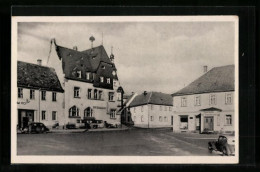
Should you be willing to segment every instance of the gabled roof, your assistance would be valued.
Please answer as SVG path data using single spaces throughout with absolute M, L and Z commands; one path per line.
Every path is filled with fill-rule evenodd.
M 131 102 L 129 106 L 132 107 L 148 104 L 162 105 L 169 106 L 173 106 L 173 100 L 171 95 L 159 92 L 148 92 L 145 94 L 141 94 L 136 96 L 132 102 Z
M 187 95 L 204 93 L 219 92 L 234 91 L 234 84 L 235 80 L 234 69 L 234 65 L 228 65 L 226 66 L 216 67 L 212 69 L 194 81 L 190 84 L 179 91 L 171 95 L 174 96 Z
M 40 89 L 50 91 L 65 92 L 62 88 L 59 80 L 54 69 L 52 68 L 47 67 L 25 62 L 19 61 L 18 60 L 17 67 L 17 86 L 20 87 L 36 89 Z
M 113 71 L 116 71 L 115 65 L 111 62 L 103 46 L 102 45 L 97 47 L 92 48 L 88 50 L 83 51 L 79 51 L 59 46 L 55 43 L 57 53 L 60 59 L 62 59 L 62 63 L 63 73 L 64 73 L 66 78 L 69 79 L 81 81 L 86 82 L 92 82 L 95 87 L 100 87 L 104 88 L 113 89 L 113 84 L 112 79 L 118 79 L 117 75 L 113 75 Z M 87 80 L 86 74 L 87 72 L 91 72 L 91 80 Z M 81 71 L 81 78 L 78 78 L 76 75 L 77 71 Z M 104 76 L 104 81 L 102 84 L 100 81 L 100 76 Z M 106 78 L 111 78 L 110 84 L 106 82 Z M 92 75 L 95 75 L 94 80 L 93 79 Z

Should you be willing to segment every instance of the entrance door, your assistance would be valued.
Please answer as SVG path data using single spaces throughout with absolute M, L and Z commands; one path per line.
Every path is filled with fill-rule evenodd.
M 214 125 L 213 121 L 213 117 L 204 117 L 204 129 L 206 129 L 210 131 L 213 131 L 213 123 Z

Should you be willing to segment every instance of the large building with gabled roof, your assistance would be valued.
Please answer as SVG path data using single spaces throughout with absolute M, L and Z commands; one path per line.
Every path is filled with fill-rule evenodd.
M 134 127 L 147 128 L 155 128 L 172 127 L 173 113 L 172 114 L 173 106 L 173 102 L 171 94 L 167 94 L 159 92 L 146 92 L 146 90 L 143 94 L 135 95 L 133 99 L 129 105 L 129 107 L 131 115 L 131 119 Z
M 234 132 L 235 123 L 234 122 L 235 117 L 234 108 L 235 76 L 234 72 L 236 67 L 233 65 L 226 65 L 228 66 L 215 67 L 210 70 L 194 81 L 187 86 L 176 92 L 172 94 L 173 98 L 174 112 L 174 118 L 173 131 L 179 132 L 192 131 L 197 131 L 201 133 L 214 132 Z
M 114 56 L 111 51 L 111 54 L 109 57 L 103 45 L 93 47 L 94 37 L 91 37 L 92 46 L 86 50 L 79 51 L 77 47 L 67 48 L 57 44 L 55 39 L 51 39 L 51 53 L 50 53 L 47 65 L 55 68 L 62 86 L 65 91 L 64 96 L 64 108 L 65 124 L 75 124 L 76 126 L 80 126 L 89 118 L 93 118 L 115 124 L 121 124 L 121 115 L 117 113 L 120 109 L 123 103 L 123 90 L 119 83 L 116 67 L 114 61 Z
M 18 113 L 17 122 L 18 128 L 22 128 L 27 127 L 30 122 L 40 122 L 44 123 L 47 127 L 51 127 L 57 124 L 64 124 L 64 115 L 62 106 L 64 102 L 63 95 L 64 91 L 59 80 L 54 68 L 47 67 L 41 65 L 41 60 L 38 60 L 38 64 L 34 64 L 20 61 L 17 62 L 17 81 L 18 93 L 17 103 Z

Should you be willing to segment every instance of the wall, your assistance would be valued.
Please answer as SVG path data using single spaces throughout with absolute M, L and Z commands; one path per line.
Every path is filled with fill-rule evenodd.
M 188 131 L 192 131 L 196 130 L 196 125 L 195 121 L 196 119 L 196 115 L 201 114 L 202 114 L 201 121 L 201 125 L 203 125 L 204 121 L 203 114 L 204 116 L 205 112 L 199 110 L 214 107 L 222 110 L 222 112 L 209 112 L 214 116 L 220 115 L 219 119 L 221 124 L 217 125 L 217 116 L 215 120 L 215 116 L 214 118 L 214 130 L 218 130 L 216 131 L 222 130 L 226 131 L 230 130 L 234 130 L 234 125 L 230 126 L 223 125 L 223 121 L 225 121 L 225 114 L 231 114 L 233 122 L 235 118 L 234 115 L 234 93 L 233 91 L 231 92 L 207 93 L 191 95 L 181 96 L 177 96 L 173 97 L 174 111 L 174 121 L 173 130 L 175 131 L 179 131 L 180 129 L 180 115 L 188 115 L 189 119 L 190 117 L 194 118 L 188 121 L 188 127 L 189 125 Z M 226 104 L 226 93 L 231 93 L 232 95 L 232 103 L 230 104 Z M 209 100 L 211 94 L 215 94 L 216 96 L 216 104 L 212 105 Z M 181 107 L 181 98 L 186 96 L 187 100 L 187 106 L 185 107 Z M 200 96 L 201 98 L 201 105 L 195 105 L 195 96 Z
M 35 90 L 35 99 L 30 99 L 30 89 L 24 88 L 23 89 L 23 98 L 17 98 L 17 108 L 20 109 L 30 110 L 34 110 L 34 122 L 41 122 L 45 124 L 46 126 L 50 127 L 56 123 L 59 122 L 60 125 L 64 123 L 64 115 L 62 106 L 63 102 L 63 93 L 57 92 L 56 93 L 56 101 L 52 101 L 52 92 L 50 91 L 46 91 L 46 100 L 41 100 L 41 91 L 39 95 L 39 90 Z M 57 120 L 52 120 L 52 111 L 56 111 L 57 113 Z M 42 111 L 46 111 L 46 120 L 42 120 L 41 115 Z M 40 100 L 39 98 L 40 95 Z M 40 110 L 40 115 L 39 113 Z
M 130 111 L 132 115 L 132 119 L 134 123 L 134 125 L 135 127 L 148 128 L 148 105 L 144 105 L 142 106 L 132 107 L 131 106 Z M 141 119 L 142 115 L 143 117 L 143 122 Z M 142 112 L 142 108 L 143 106 L 143 110 Z
M 79 108 L 79 112 L 80 119 L 84 118 L 84 110 L 88 107 L 90 107 L 93 111 L 93 116 L 97 119 L 106 121 L 109 123 L 120 123 L 120 115 L 116 115 L 116 119 L 111 119 L 110 116 L 110 109 L 117 109 L 118 104 L 121 102 L 117 100 L 116 90 L 111 90 L 100 88 L 92 87 L 94 86 L 90 83 L 81 82 L 72 80 L 66 80 L 65 83 L 65 114 L 65 123 L 73 123 L 77 124 L 77 119 L 79 119 L 79 118 L 75 118 L 69 117 L 69 109 L 75 105 Z M 88 96 L 88 89 L 92 89 L 92 96 L 94 99 L 94 89 L 101 90 L 103 93 L 103 100 L 100 100 L 88 99 L 87 94 Z M 74 87 L 79 87 L 80 89 L 80 97 L 78 98 L 74 98 Z M 116 101 L 109 101 L 108 102 L 109 98 L 108 96 L 109 92 L 114 92 L 114 100 Z

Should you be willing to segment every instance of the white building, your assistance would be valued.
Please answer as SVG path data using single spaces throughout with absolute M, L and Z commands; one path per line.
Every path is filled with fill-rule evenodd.
M 114 56 L 112 53 L 109 58 L 103 46 L 94 47 L 80 52 L 75 46 L 73 49 L 67 48 L 57 45 L 54 38 L 51 42 L 52 47 L 48 65 L 54 67 L 58 74 L 59 79 L 65 92 L 64 95 L 64 124 L 74 124 L 77 126 L 82 125 L 83 120 L 90 117 L 94 117 L 99 120 L 107 121 L 109 123 L 120 124 L 121 116 L 116 112 L 120 109 L 122 102 L 123 91 L 119 84 L 117 73 L 117 70 L 114 63 Z M 93 44 L 93 37 L 90 38 Z
M 234 132 L 234 117 L 235 119 L 234 110 L 234 81 L 234 65 L 227 65 L 229 66 L 216 67 L 207 72 L 203 75 L 194 81 L 190 84 L 179 91 L 173 94 L 174 114 L 174 118 L 173 131 L 179 132 L 188 131 L 209 132 Z
M 170 95 L 158 92 L 143 92 L 145 93 L 135 96 L 129 106 L 133 122 L 135 127 L 148 128 L 153 128 L 170 127 L 172 126 L 173 114 L 173 107 L 172 96 Z
M 17 66 L 17 78 L 18 96 L 17 100 L 18 114 L 18 127 L 21 128 L 28 126 L 28 122 L 41 122 L 50 127 L 57 123 L 62 124 L 64 123 L 63 103 L 64 103 L 63 90 L 54 69 L 45 66 L 41 66 L 41 62 L 42 61 L 38 60 L 38 65 L 24 62 L 18 61 Z

